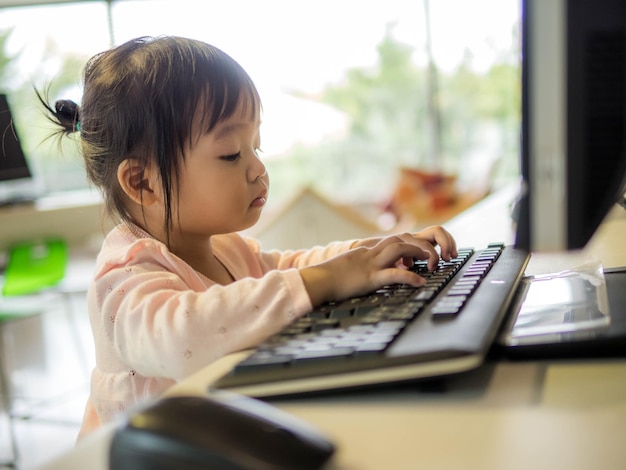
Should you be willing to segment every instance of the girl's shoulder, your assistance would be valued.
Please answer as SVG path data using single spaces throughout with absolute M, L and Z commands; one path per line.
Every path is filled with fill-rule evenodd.
M 108 233 L 104 241 L 95 266 L 94 283 L 104 282 L 107 286 L 119 279 L 126 279 L 134 278 L 134 286 L 146 280 L 152 282 L 157 279 L 161 279 L 170 288 L 174 288 L 172 282 L 179 282 L 178 287 L 198 291 L 204 290 L 212 283 L 195 271 L 190 265 L 170 251 L 165 244 L 136 227 L 120 224 Z
M 138 227 L 129 223 L 121 223 L 116 226 L 106 235 L 101 248 L 101 254 L 113 251 L 126 250 L 135 245 L 141 245 L 149 249 L 151 248 L 160 251 L 165 245 Z
M 170 253 L 165 244 L 154 238 L 136 226 L 124 223 L 121 223 L 112 229 L 106 236 L 103 242 L 98 256 L 97 265 L 101 266 L 106 265 L 110 266 L 114 265 L 121 266 L 139 262 L 143 262 L 152 260 L 156 261 L 165 257 L 169 257 Z

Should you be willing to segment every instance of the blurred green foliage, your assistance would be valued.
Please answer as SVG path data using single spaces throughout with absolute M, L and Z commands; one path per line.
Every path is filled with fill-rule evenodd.
M 470 53 L 456 70 L 445 73 L 437 70 L 437 96 L 440 130 L 439 155 L 435 155 L 435 162 L 429 157 L 427 89 L 428 67 L 414 65 L 413 48 L 394 39 L 390 28 L 378 47 L 378 63 L 376 68 L 356 68 L 349 70 L 341 83 L 328 86 L 317 100 L 334 107 L 347 115 L 350 123 L 349 133 L 339 140 L 330 140 L 313 148 L 302 145 L 294 149 L 288 158 L 267 161 L 275 192 L 281 194 L 292 192 L 303 186 L 310 186 L 347 202 L 384 199 L 393 186 L 399 166 L 441 170 L 455 174 L 483 160 L 485 168 L 498 167 L 494 177 L 506 180 L 518 174 L 518 137 L 520 121 L 520 83 L 517 51 L 508 51 L 484 73 L 473 71 Z

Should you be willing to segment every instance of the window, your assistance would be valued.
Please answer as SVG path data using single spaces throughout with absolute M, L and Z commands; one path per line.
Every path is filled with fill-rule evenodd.
M 285 0 L 233 0 L 226 2 L 199 2 L 191 0 L 111 0 L 110 11 L 106 2 L 95 1 L 3 9 L 0 19 L 4 58 L 10 59 L 2 71 L 0 87 L 10 94 L 24 146 L 34 168 L 50 191 L 86 185 L 77 147 L 66 144 L 60 153 L 56 141 L 44 140 L 50 130 L 33 95 L 32 85 L 48 90 L 52 99 L 68 97 L 80 101 L 79 75 L 88 56 L 138 35 L 182 35 L 210 42 L 226 51 L 244 66 L 258 86 L 264 105 L 262 149 L 272 180 L 270 203 L 280 202 L 303 186 L 310 186 L 333 199 L 352 204 L 366 202 L 379 205 L 392 193 L 401 166 L 458 174 L 458 184 L 471 186 L 483 177 L 491 185 L 517 176 L 519 116 L 518 38 L 519 6 L 517 0 L 370 0 L 320 0 L 308 3 Z

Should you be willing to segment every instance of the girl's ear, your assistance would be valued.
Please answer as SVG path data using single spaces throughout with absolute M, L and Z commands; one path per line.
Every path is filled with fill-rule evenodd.
M 117 178 L 120 185 L 125 194 L 132 200 L 139 205 L 148 206 L 158 201 L 158 195 L 160 192 L 158 186 L 158 176 L 151 165 L 146 166 L 146 164 L 136 159 L 130 158 L 120 162 L 117 171 Z

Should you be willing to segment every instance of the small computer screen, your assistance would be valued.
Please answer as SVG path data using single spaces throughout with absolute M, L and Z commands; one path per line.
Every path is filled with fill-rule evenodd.
M 6 95 L 0 93 L 0 181 L 6 181 L 32 177 L 31 173 L 21 146 L 20 141 L 14 126 L 13 118 Z

